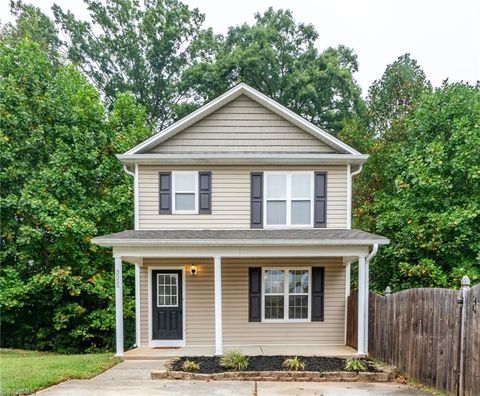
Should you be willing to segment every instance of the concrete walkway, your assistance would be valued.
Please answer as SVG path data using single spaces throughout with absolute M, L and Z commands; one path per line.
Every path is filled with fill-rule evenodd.
M 181 396 L 185 395 L 200 396 L 204 395 L 221 396 L 233 395 L 238 396 L 253 396 L 254 382 L 224 381 L 209 381 L 150 380 L 150 371 L 162 369 L 165 361 L 126 361 L 89 380 L 72 380 L 53 386 L 37 393 L 40 396 L 115 396 L 172 395 Z M 335 396 L 339 395 L 352 396 L 382 396 L 386 395 L 399 396 L 422 396 L 431 395 L 408 386 L 404 385 L 385 383 L 325 383 L 259 382 L 257 390 L 259 396 L 281 395 L 290 396 L 296 395 L 303 396 L 310 395 Z

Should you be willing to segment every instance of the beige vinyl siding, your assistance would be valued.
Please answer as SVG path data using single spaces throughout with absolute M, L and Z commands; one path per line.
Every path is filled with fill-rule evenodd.
M 292 259 L 280 258 L 278 259 L 225 259 L 222 266 L 223 328 L 223 341 L 225 345 L 245 345 L 326 344 L 335 345 L 344 344 L 345 308 L 345 269 L 340 258 L 304 258 Z M 249 266 L 264 267 L 304 267 L 321 266 L 325 267 L 324 322 L 293 323 L 272 323 L 248 322 L 248 270 Z
M 152 149 L 151 153 L 223 153 L 227 152 L 244 153 L 335 153 L 335 150 L 315 137 L 244 95 L 241 96 Z
M 147 347 L 149 342 L 148 331 L 148 267 L 163 267 L 166 269 L 170 267 L 184 267 L 185 271 L 185 279 L 184 302 L 183 309 L 185 310 L 186 318 L 185 328 L 187 345 L 213 345 L 215 340 L 214 327 L 214 297 L 213 274 L 213 260 L 205 259 L 163 259 L 145 258 L 141 267 L 140 287 L 141 293 L 140 303 L 141 317 L 141 327 L 140 331 L 141 335 L 141 344 Z M 195 277 L 191 276 L 189 272 L 191 264 L 195 264 L 198 269 L 198 273 Z
M 250 173 L 254 171 L 267 171 L 276 170 L 295 171 L 300 170 L 328 172 L 327 189 L 327 228 L 347 228 L 347 165 L 318 166 L 314 168 L 310 166 L 197 166 L 193 167 L 173 166 L 139 165 L 139 221 L 140 229 L 217 229 L 221 228 L 236 229 L 250 228 Z M 175 171 L 176 170 L 212 171 L 212 214 L 194 215 L 177 214 L 167 215 L 158 213 L 159 201 L 159 171 Z
M 326 258 L 230 259 L 224 258 L 222 262 L 222 290 L 223 342 L 225 346 L 232 345 L 318 344 L 333 345 L 344 344 L 345 312 L 345 269 L 341 258 Z M 262 267 L 302 267 L 321 266 L 325 267 L 324 322 L 289 323 L 270 323 L 248 322 L 248 270 L 249 266 Z M 186 346 L 215 344 L 214 314 L 214 294 L 213 261 L 206 259 L 144 259 L 144 264 L 141 268 L 141 344 L 148 347 L 148 266 L 155 266 L 185 266 L 185 301 L 184 308 L 186 312 Z M 198 267 L 198 275 L 194 277 L 189 274 L 189 266 L 193 263 Z

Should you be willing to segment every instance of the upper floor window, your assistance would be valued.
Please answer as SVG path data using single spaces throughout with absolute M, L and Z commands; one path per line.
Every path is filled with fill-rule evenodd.
M 264 224 L 268 227 L 290 226 L 295 227 L 313 227 L 313 172 L 265 172 L 265 181 L 264 206 L 266 209 L 264 212 Z
M 172 181 L 173 203 L 173 213 L 178 214 L 194 214 L 198 213 L 198 172 L 176 171 L 172 173 Z

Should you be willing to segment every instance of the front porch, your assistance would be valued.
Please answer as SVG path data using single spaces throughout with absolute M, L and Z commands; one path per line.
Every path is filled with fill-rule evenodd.
M 338 357 L 345 358 L 358 356 L 357 350 L 345 345 L 285 345 L 283 346 L 261 345 L 255 346 L 224 346 L 223 353 L 232 350 L 239 351 L 246 355 L 252 356 L 261 355 L 269 356 L 278 355 Z M 139 347 L 126 351 L 123 355 L 123 359 L 128 360 L 160 360 L 184 356 L 215 356 L 215 346 L 187 346 L 178 348 L 161 348 Z
M 117 355 L 132 359 L 151 356 L 165 357 L 187 355 L 220 355 L 228 349 L 241 350 L 250 355 L 261 354 L 340 356 L 366 355 L 368 342 L 368 263 L 375 254 L 379 244 L 387 243 L 386 238 L 356 230 L 219 230 L 131 231 L 95 238 L 94 243 L 105 246 L 112 246 L 115 260 Z M 136 267 L 136 349 L 124 353 L 122 272 L 123 262 L 133 263 Z M 346 346 L 346 303 L 350 290 L 350 265 L 358 261 L 358 347 L 356 351 Z

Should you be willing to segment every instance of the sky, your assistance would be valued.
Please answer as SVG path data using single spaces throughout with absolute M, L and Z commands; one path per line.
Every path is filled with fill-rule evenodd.
M 206 17 L 204 27 L 212 27 L 216 33 L 227 33 L 228 27 L 246 22 L 253 23 L 255 12 L 263 12 L 272 6 L 276 9 L 291 9 L 297 22 L 312 23 L 319 33 L 318 46 L 320 50 L 341 44 L 353 48 L 358 57 L 359 69 L 355 76 L 362 88 L 364 96 L 373 81 L 380 78 L 387 65 L 403 54 L 408 53 L 417 60 L 434 86 L 439 86 L 447 77 L 450 82 L 462 81 L 474 83 L 480 79 L 480 0 L 315 0 L 243 0 L 239 1 L 219 0 L 181 0 L 190 6 L 198 8 Z M 70 9 L 79 19 L 88 19 L 88 11 L 81 0 L 23 0 L 39 7 L 51 16 L 50 6 L 55 2 L 65 9 Z M 9 0 L 0 0 L 0 21 L 3 23 L 14 20 L 9 11 Z

